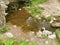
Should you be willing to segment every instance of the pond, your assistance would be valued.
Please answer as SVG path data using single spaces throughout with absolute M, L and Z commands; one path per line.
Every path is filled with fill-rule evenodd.
M 15 11 L 11 13 L 6 16 L 6 18 L 7 22 L 11 22 L 14 26 L 15 25 L 22 27 L 23 31 L 36 31 L 34 32 L 38 31 L 41 27 L 45 27 L 48 31 L 49 30 L 53 32 L 57 29 L 58 29 L 60 28 L 55 28 L 51 27 L 51 24 L 43 20 L 41 21 L 37 19 L 36 19 L 33 17 L 32 17 L 30 13 L 26 10 L 25 9 L 23 5 L 20 5 L 20 9 L 22 10 L 16 10 L 18 11 L 13 10 Z

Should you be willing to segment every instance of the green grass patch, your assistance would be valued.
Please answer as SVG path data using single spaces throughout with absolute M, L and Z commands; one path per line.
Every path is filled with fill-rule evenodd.
M 12 39 L 8 38 L 10 39 L 0 39 L 0 43 L 4 44 L 5 45 L 29 45 L 31 42 L 31 45 L 36 45 L 36 43 L 34 42 L 24 40 L 20 39 L 22 40 Z

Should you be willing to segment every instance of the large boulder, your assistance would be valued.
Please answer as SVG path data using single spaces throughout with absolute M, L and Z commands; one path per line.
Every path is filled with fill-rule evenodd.
M 8 14 L 5 12 L 7 8 L 7 4 L 9 4 L 7 3 L 7 0 L 6 0 L 6 3 L 5 0 L 0 0 L 0 29 L 1 27 L 5 26 L 6 23 L 6 18 L 5 17 Z M 7 3 L 7 4 L 6 4 Z

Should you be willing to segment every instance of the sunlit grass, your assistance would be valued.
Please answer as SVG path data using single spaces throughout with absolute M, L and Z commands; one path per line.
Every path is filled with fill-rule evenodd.
M 21 40 L 13 39 L 0 39 L 0 43 L 1 43 L 5 45 L 36 45 L 36 43 L 31 41 L 22 40 L 21 38 Z

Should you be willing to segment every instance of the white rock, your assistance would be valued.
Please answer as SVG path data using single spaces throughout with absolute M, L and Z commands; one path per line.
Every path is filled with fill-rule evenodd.
M 2 1 L 1 0 L 0 4 L 2 7 L 3 8 L 7 8 L 8 6 Z
M 46 18 L 52 15 L 45 15 Z
M 29 34 L 31 34 L 31 35 L 35 33 L 32 31 L 30 31 Z
M 6 15 L 9 13 L 4 13 L 6 17 Z
M 48 36 L 48 38 L 53 39 L 57 38 L 56 37 L 56 34 L 54 32 L 53 34 Z
M 18 10 L 23 10 L 21 8 Z
M 26 41 L 29 41 L 27 38 Z
M 43 31 L 44 29 L 43 34 L 47 35 L 51 35 L 53 33 L 45 29 L 45 27 L 42 27 Z
M 12 26 L 15 28 L 18 26 L 14 25 Z
M 39 18 L 39 15 L 34 16 L 37 18 Z
M 45 41 L 45 44 L 48 44 L 48 41 Z
M 40 35 L 44 34 L 40 31 L 38 33 L 37 31 L 37 36 L 40 37 L 42 36 Z
M 12 36 L 14 35 L 10 32 L 6 32 L 5 35 L 10 38 L 14 37 Z
M 60 6 L 56 6 L 57 9 L 60 10 Z
M 53 33 L 47 30 L 45 30 L 44 29 L 43 34 L 47 35 L 51 35 Z
M 53 20 L 56 20 L 56 18 L 53 18 Z
M 28 12 L 31 13 L 31 11 Z
M 53 23 L 53 18 L 49 23 L 51 23 L 49 24 Z

